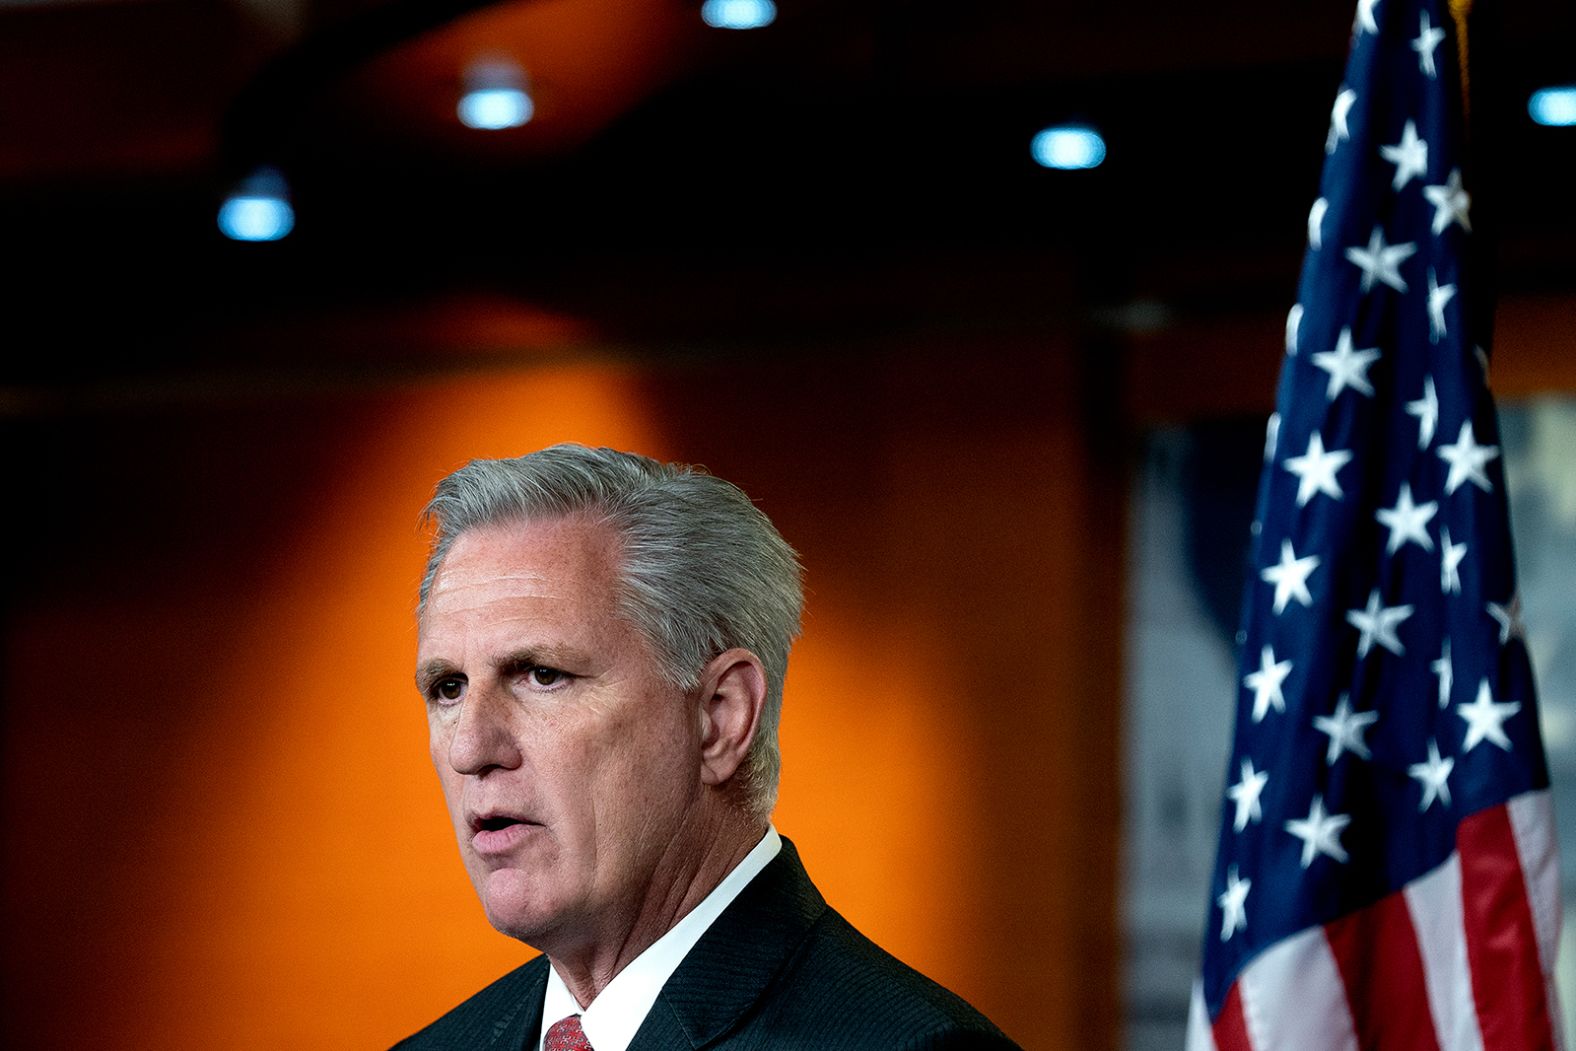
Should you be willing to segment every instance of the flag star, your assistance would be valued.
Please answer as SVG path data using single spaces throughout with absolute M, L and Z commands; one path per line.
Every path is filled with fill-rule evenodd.
M 1374 12 L 1379 0 L 1358 0 L 1356 19 L 1356 27 L 1360 33 L 1365 32 L 1378 33 L 1378 26 Z
M 1409 766 L 1409 775 L 1421 784 L 1422 794 L 1419 812 L 1426 812 L 1437 798 L 1445 807 L 1452 805 L 1447 780 L 1452 771 L 1454 763 L 1453 758 L 1442 758 L 1439 753 L 1437 743 L 1433 738 L 1429 740 L 1429 756 L 1427 760 Z
M 1285 347 L 1287 355 L 1296 355 L 1301 325 L 1304 314 L 1304 307 L 1299 303 L 1293 305 L 1288 312 L 1285 328 Z
M 1216 900 L 1222 911 L 1221 941 L 1227 940 L 1237 931 L 1246 927 L 1245 900 L 1250 890 L 1252 881 L 1239 878 L 1237 866 L 1233 865 L 1228 871 L 1227 888 Z
M 1420 505 L 1414 504 L 1409 483 L 1403 483 L 1394 508 L 1380 508 L 1376 513 L 1376 519 L 1390 530 L 1386 550 L 1387 554 L 1393 554 L 1407 542 L 1415 542 L 1425 550 L 1431 551 L 1434 545 L 1425 527 L 1438 511 L 1438 503 L 1433 501 Z
M 1330 740 L 1326 757 L 1327 765 L 1333 765 L 1344 751 L 1349 751 L 1366 761 L 1372 757 L 1362 735 L 1379 717 L 1376 711 L 1354 712 L 1351 707 L 1348 694 L 1341 693 L 1336 708 L 1331 716 L 1314 716 L 1313 723 L 1316 730 L 1329 736 Z
M 1404 647 L 1397 634 L 1398 626 L 1414 613 L 1412 605 L 1401 605 L 1394 607 L 1384 607 L 1381 602 L 1379 590 L 1375 587 L 1371 592 L 1365 610 L 1347 610 L 1346 617 L 1348 623 L 1359 630 L 1358 659 L 1366 657 L 1375 642 L 1396 656 L 1404 655 Z
M 1254 691 L 1254 701 L 1252 717 L 1254 723 L 1260 722 L 1271 706 L 1279 712 L 1284 712 L 1285 706 L 1282 684 L 1293 669 L 1293 663 L 1289 660 L 1277 662 L 1271 646 L 1263 646 L 1261 653 L 1261 664 L 1259 670 L 1246 675 L 1243 681 L 1245 686 Z
M 1420 71 L 1431 78 L 1437 77 L 1434 52 L 1447 35 L 1443 29 L 1432 26 L 1428 13 L 1423 11 L 1420 18 L 1420 34 L 1411 43 L 1411 48 L 1419 54 Z
M 1430 322 L 1430 337 L 1432 342 L 1437 344 L 1446 333 L 1447 329 L 1444 314 L 1445 307 L 1456 294 L 1456 286 L 1452 284 L 1443 286 L 1438 286 L 1433 268 L 1429 268 L 1428 273 L 1429 288 L 1428 301 L 1428 310 Z
M 1312 356 L 1312 364 L 1328 372 L 1327 399 L 1333 401 L 1345 387 L 1349 387 L 1369 397 L 1375 394 L 1367 375 L 1368 368 L 1382 355 L 1378 348 L 1354 350 L 1350 328 L 1343 328 L 1338 338 L 1335 350 L 1316 353 Z
M 1348 247 L 1345 252 L 1346 258 L 1364 271 L 1360 291 L 1368 292 L 1376 280 L 1400 292 L 1406 292 L 1409 288 L 1399 272 L 1399 265 L 1416 252 L 1416 245 L 1412 243 L 1387 245 L 1384 240 L 1382 229 L 1376 225 L 1366 248 Z
M 1522 705 L 1518 702 L 1494 702 L 1488 678 L 1484 678 L 1480 684 L 1476 699 L 1472 704 L 1457 705 L 1457 712 L 1468 724 L 1462 752 L 1469 752 L 1485 739 L 1506 751 L 1511 750 L 1511 744 L 1503 728 L 1503 722 L 1520 711 Z
M 1264 458 L 1266 462 L 1272 461 L 1277 451 L 1281 418 L 1278 412 L 1274 412 L 1269 416 L 1266 426 L 1266 434 L 1264 452 Z
M 1320 564 L 1320 557 L 1314 554 L 1297 559 L 1290 540 L 1283 540 L 1280 560 L 1278 565 L 1267 567 L 1261 571 L 1261 579 L 1275 586 L 1273 611 L 1279 615 L 1293 597 L 1304 607 L 1311 606 L 1312 600 L 1307 584 L 1308 577 Z
M 1459 567 L 1468 550 L 1468 544 L 1464 542 L 1458 544 L 1452 543 L 1448 527 L 1442 527 L 1442 542 L 1441 587 L 1443 593 L 1459 593 L 1461 587 L 1459 573 Z
M 1470 421 L 1463 421 L 1456 443 L 1444 445 L 1438 450 L 1438 456 L 1450 465 L 1445 488 L 1446 496 L 1451 495 L 1466 482 L 1470 481 L 1486 492 L 1492 492 L 1493 486 L 1483 469 L 1488 463 L 1499 456 L 1498 446 L 1477 444 Z
M 1508 604 L 1486 603 L 1487 611 L 1499 625 L 1499 643 L 1505 646 L 1513 637 L 1525 641 L 1525 628 L 1521 618 L 1522 605 L 1519 593 L 1514 593 Z
M 1418 418 L 1419 424 L 1419 449 L 1426 449 L 1433 439 L 1437 426 L 1439 414 L 1439 403 L 1434 382 L 1431 376 L 1425 376 L 1423 396 L 1418 399 L 1405 404 L 1405 412 Z
M 1260 798 L 1269 778 L 1268 771 L 1255 771 L 1251 759 L 1243 759 L 1241 766 L 1241 780 L 1228 788 L 1228 797 L 1235 805 L 1234 830 L 1238 832 L 1245 830 L 1248 824 L 1263 819 Z
M 1430 666 L 1432 671 L 1438 676 L 1438 704 L 1441 709 L 1448 707 L 1450 697 L 1453 686 L 1453 668 L 1450 641 L 1446 637 L 1442 643 L 1442 652 L 1440 657 L 1432 662 Z
M 1308 239 L 1310 247 L 1315 250 L 1320 249 L 1322 244 L 1322 224 L 1330 203 L 1325 197 L 1320 197 L 1313 202 L 1307 219 Z
M 1401 141 L 1394 146 L 1380 146 L 1380 154 L 1387 162 L 1397 165 L 1392 188 L 1399 192 L 1412 178 L 1426 175 L 1427 163 L 1427 142 L 1418 137 L 1415 122 L 1408 119 L 1403 128 Z
M 1343 86 L 1337 95 L 1332 108 L 1330 129 L 1327 136 L 1326 153 L 1334 153 L 1339 143 L 1350 138 L 1349 121 L 1349 114 L 1358 97 L 1356 90 Z
M 1321 436 L 1316 430 L 1310 437 L 1307 450 L 1303 456 L 1286 458 L 1282 466 L 1299 478 L 1297 502 L 1298 507 L 1306 505 L 1315 493 L 1323 493 L 1339 501 L 1344 495 L 1336 476 L 1337 472 L 1352 459 L 1352 452 L 1344 450 L 1325 451 Z
M 1344 864 L 1349 858 L 1339 840 L 1340 833 L 1350 822 L 1350 816 L 1342 814 L 1329 814 L 1325 811 L 1322 795 L 1315 795 L 1307 818 L 1285 821 L 1285 830 L 1303 841 L 1301 864 L 1304 869 L 1310 866 L 1317 855 L 1324 854 Z
M 1445 183 L 1438 185 L 1425 185 L 1422 191 L 1426 199 L 1435 209 L 1431 226 L 1432 234 L 1441 234 L 1453 222 L 1459 223 L 1467 232 L 1471 232 L 1470 219 L 1471 196 L 1463 189 L 1461 172 L 1458 168 L 1452 170 Z

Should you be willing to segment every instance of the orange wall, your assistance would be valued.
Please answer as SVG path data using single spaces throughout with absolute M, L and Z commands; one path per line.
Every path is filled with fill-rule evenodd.
M 907 352 L 747 366 L 577 364 L 426 380 L 391 389 L 308 394 L 39 422 L 27 429 L 29 468 L 21 481 L 44 538 L 19 570 L 6 637 L 4 728 L 4 1031 L 7 1046 L 153 1048 L 384 1047 L 530 955 L 486 926 L 459 863 L 426 754 L 424 715 L 411 683 L 413 593 L 424 551 L 414 516 L 437 477 L 472 456 L 511 455 L 562 439 L 611 444 L 703 464 L 746 487 L 801 552 L 809 570 L 807 630 L 791 665 L 783 730 L 786 769 L 777 826 L 794 839 L 827 898 L 881 943 L 974 1001 L 1029 1048 L 1114 1046 L 1120 477 L 1089 442 L 1091 386 L 1055 348 L 998 346 L 965 356 Z

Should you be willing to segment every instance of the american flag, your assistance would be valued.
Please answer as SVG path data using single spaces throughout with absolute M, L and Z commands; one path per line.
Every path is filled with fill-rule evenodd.
M 1559 929 L 1559 881 L 1545 759 L 1517 591 L 1496 419 L 1486 380 L 1486 307 L 1471 270 L 1473 227 L 1466 172 L 1456 28 L 1443 0 L 1359 0 L 1346 74 L 1331 112 L 1320 195 L 1311 208 L 1299 297 L 1286 322 L 1286 358 L 1267 437 L 1241 650 L 1239 700 L 1200 980 L 1194 989 L 1189 1050 L 1559 1048 L 1564 1040 L 1552 975 Z

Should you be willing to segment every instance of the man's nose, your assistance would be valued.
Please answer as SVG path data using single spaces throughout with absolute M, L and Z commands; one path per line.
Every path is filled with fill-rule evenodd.
M 492 768 L 513 769 L 521 763 L 520 752 L 511 728 L 512 699 L 501 691 L 489 688 L 473 689 L 463 701 L 448 749 L 449 764 L 459 773 L 468 775 L 481 774 Z

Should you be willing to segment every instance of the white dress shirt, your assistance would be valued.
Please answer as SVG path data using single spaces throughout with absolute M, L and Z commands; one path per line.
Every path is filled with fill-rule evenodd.
M 619 972 L 586 1008 L 582 1009 L 554 968 L 550 966 L 545 992 L 542 1031 L 536 1044 L 537 1051 L 544 1051 L 546 1032 L 556 1021 L 580 1013 L 583 1032 L 595 1051 L 625 1051 L 669 978 L 712 923 L 762 869 L 781 851 L 781 838 L 771 825 L 761 840 L 696 907 Z

